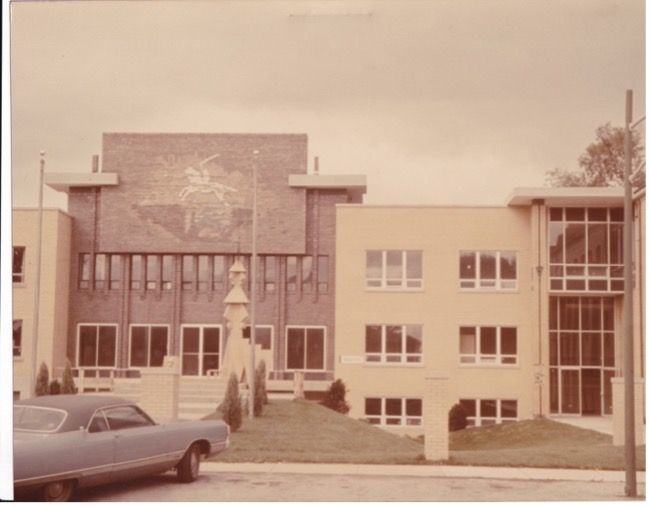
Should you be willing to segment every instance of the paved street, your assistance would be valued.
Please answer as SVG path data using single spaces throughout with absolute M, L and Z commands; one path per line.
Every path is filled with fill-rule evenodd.
M 599 482 L 513 480 L 452 478 L 321 475 L 311 474 L 257 473 L 204 473 L 197 482 L 190 484 L 178 484 L 173 474 L 166 474 L 115 485 L 111 485 L 80 492 L 76 499 L 82 501 L 493 501 L 562 500 L 625 500 L 622 483 Z M 646 492 L 642 483 L 639 488 L 641 494 Z

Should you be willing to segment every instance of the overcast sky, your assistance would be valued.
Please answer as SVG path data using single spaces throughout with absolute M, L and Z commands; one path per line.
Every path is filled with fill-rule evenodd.
M 14 2 L 12 10 L 12 125 L 14 206 L 36 206 L 39 150 L 47 150 L 47 172 L 89 172 L 93 153 L 100 154 L 102 132 L 287 132 L 308 134 L 310 158 L 318 154 L 322 173 L 364 173 L 368 179 L 367 203 L 501 204 L 514 186 L 543 186 L 545 171 L 555 167 L 576 168 L 576 159 L 593 138 L 597 126 L 609 121 L 620 126 L 623 122 L 625 89 L 635 90 L 635 117 L 645 109 L 644 2 L 640 0 L 436 0 L 411 2 L 253 2 Z M 63 195 L 47 189 L 45 205 L 66 206 Z

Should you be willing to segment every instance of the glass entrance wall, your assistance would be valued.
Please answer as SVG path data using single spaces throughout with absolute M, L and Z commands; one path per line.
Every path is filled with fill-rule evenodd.
M 613 298 L 603 297 L 561 297 L 554 296 L 550 297 L 549 314 L 550 413 L 563 414 L 593 415 L 612 414 L 611 379 L 614 375 L 615 358 L 614 303 Z
M 181 345 L 182 355 L 182 375 L 193 376 L 206 376 L 218 371 L 220 367 L 221 352 L 222 348 L 221 339 L 221 326 L 186 325 L 182 326 L 182 341 Z

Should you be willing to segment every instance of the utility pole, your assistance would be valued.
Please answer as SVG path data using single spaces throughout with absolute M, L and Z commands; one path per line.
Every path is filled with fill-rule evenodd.
M 252 190 L 252 235 L 251 258 L 251 298 L 249 318 L 250 326 L 250 354 L 249 391 L 248 410 L 250 419 L 254 419 L 255 376 L 255 334 L 257 287 L 257 178 L 258 166 L 257 168 L 259 150 L 254 150 L 253 153 L 254 158 L 252 168 L 253 183 Z
M 45 160 L 45 152 L 41 150 L 40 155 L 39 182 L 38 213 L 37 243 L 36 260 L 36 273 L 34 287 L 34 297 L 33 312 L 31 353 L 32 359 L 32 370 L 30 391 L 33 397 L 36 395 L 36 379 L 38 372 L 37 354 L 38 350 L 39 320 L 41 270 L 42 248 L 42 233 L 43 211 L 43 184 Z
M 632 109 L 633 95 L 632 90 L 626 90 L 625 136 L 624 152 L 625 156 L 624 177 L 624 307 L 623 311 L 624 343 L 624 359 L 623 363 L 624 371 L 624 417 L 625 439 L 625 496 L 630 497 L 637 497 L 636 473 L 634 403 L 633 309 L 632 305 L 633 289 L 633 274 L 632 270 L 633 256 L 632 250 L 633 246 L 632 236 L 633 232 L 633 207 L 631 181 L 631 158 L 632 154 L 631 137 Z

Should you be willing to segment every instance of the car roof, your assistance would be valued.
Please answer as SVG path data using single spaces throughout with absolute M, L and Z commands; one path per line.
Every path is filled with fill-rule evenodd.
M 120 405 L 135 405 L 132 401 L 120 397 L 109 395 L 75 394 L 67 394 L 63 395 L 52 395 L 36 397 L 17 401 L 13 404 L 16 406 L 30 406 L 57 409 L 66 411 L 68 415 L 58 432 L 62 432 L 76 430 L 80 427 L 87 425 L 92 414 L 98 409 L 111 406 Z

